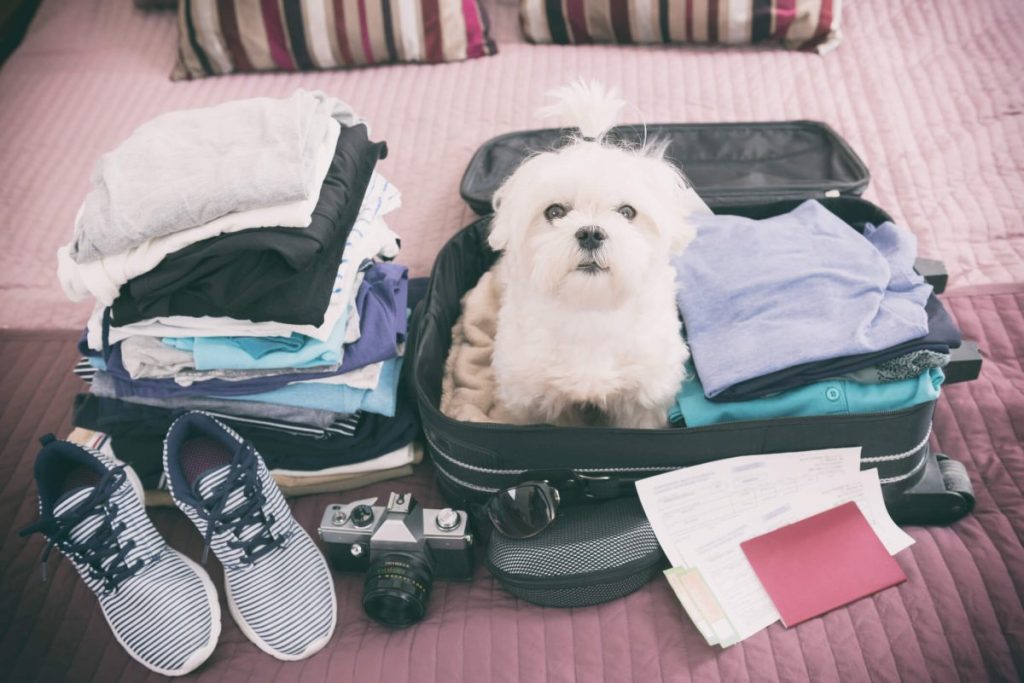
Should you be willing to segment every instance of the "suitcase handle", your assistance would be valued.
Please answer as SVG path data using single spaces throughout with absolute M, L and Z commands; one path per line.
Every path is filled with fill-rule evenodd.
M 950 361 L 943 369 L 945 376 L 945 384 L 952 384 L 976 379 L 980 374 L 983 359 L 977 342 L 969 340 L 964 340 L 960 347 L 951 350 Z
M 935 293 L 940 294 L 945 291 L 948 281 L 948 272 L 944 263 L 939 260 L 923 258 L 917 258 L 915 262 L 915 270 L 932 286 Z

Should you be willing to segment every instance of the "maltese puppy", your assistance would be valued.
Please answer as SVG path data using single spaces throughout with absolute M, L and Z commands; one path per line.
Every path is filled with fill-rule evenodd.
M 492 363 L 496 406 L 508 422 L 643 428 L 666 427 L 668 411 L 684 378 L 684 363 L 689 357 L 677 313 L 675 274 L 669 256 L 680 253 L 696 234 L 686 218 L 704 206 L 677 168 L 663 159 L 664 147 L 627 148 L 604 140 L 625 102 L 599 84 L 580 81 L 551 93 L 559 100 L 541 114 L 567 117 L 581 133 L 558 150 L 538 154 L 526 160 L 502 185 L 494 197 L 495 215 L 488 238 L 490 246 L 503 253 L 493 272 L 503 293 L 497 317 Z

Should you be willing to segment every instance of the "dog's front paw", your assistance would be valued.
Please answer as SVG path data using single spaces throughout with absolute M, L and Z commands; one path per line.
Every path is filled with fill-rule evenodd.
M 667 408 L 643 406 L 635 403 L 618 406 L 613 412 L 612 418 L 615 425 L 623 428 L 644 429 L 659 429 L 668 427 L 669 423 Z

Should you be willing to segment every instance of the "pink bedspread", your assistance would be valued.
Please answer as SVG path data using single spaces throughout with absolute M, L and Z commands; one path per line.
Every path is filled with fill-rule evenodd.
M 846 3 L 843 45 L 825 57 L 772 49 L 717 49 L 533 46 L 519 38 L 515 1 L 487 2 L 500 55 L 456 64 L 397 66 L 345 72 L 245 75 L 178 83 L 167 79 L 175 57 L 177 29 L 173 12 L 140 13 L 129 0 L 45 0 L 22 45 L 0 72 L 0 327 L 69 328 L 84 322 L 89 305 L 67 303 L 55 279 L 55 249 L 68 239 L 94 161 L 145 121 L 162 112 L 255 95 L 285 96 L 298 87 L 319 88 L 345 99 L 372 123 L 373 134 L 390 142 L 391 155 L 380 167 L 404 192 L 404 206 L 393 219 L 414 275 L 426 274 L 441 243 L 466 223 L 471 214 L 458 197 L 458 181 L 473 151 L 491 135 L 539 125 L 532 115 L 546 90 L 581 75 L 619 86 L 633 105 L 627 118 L 652 122 L 817 119 L 830 123 L 864 158 L 874 177 L 867 195 L 917 232 L 922 254 L 946 260 L 954 285 L 1024 281 L 1024 78 L 1024 14 L 1018 0 L 976 2 L 867 0 Z
M 778 624 L 727 651 L 709 647 L 685 615 L 663 579 L 657 578 L 635 594 L 604 605 L 574 610 L 537 607 L 510 597 L 481 566 L 471 583 L 436 583 L 425 621 L 411 628 L 392 633 L 365 618 L 360 603 L 362 577 L 337 575 L 339 626 L 328 648 L 307 661 L 285 664 L 270 658 L 247 641 L 224 609 L 223 632 L 213 657 L 190 678 L 202 681 L 304 681 L 418 683 L 693 681 L 1017 681 L 1024 675 L 1024 445 L 1024 285 L 1000 293 L 958 294 L 946 299 L 965 333 L 989 350 L 980 379 L 946 387 L 937 407 L 932 447 L 965 462 L 977 495 L 976 511 L 950 527 L 908 527 L 917 544 L 896 556 L 909 581 L 789 630 Z M 0 670 L 11 680 L 138 680 L 158 678 L 133 662 L 115 642 L 90 594 L 66 561 L 51 559 L 49 584 L 41 583 L 38 562 L 43 541 L 18 539 L 15 531 L 34 520 L 36 503 L 31 474 L 37 436 L 49 430 L 66 433 L 72 394 L 83 385 L 66 371 L 76 356 L 72 335 L 35 332 L 26 337 L 0 333 L 0 354 L 15 362 L 0 369 L 0 615 Z M 429 506 L 441 503 L 430 466 L 422 465 L 414 476 L 337 496 L 323 495 L 296 499 L 292 507 L 299 522 L 313 532 L 326 504 L 407 489 Z M 203 539 L 177 510 L 152 510 L 152 519 L 172 546 L 198 559 Z M 210 575 L 220 587 L 220 570 L 211 558 Z
M 582 610 L 544 609 L 513 599 L 481 568 L 471 584 L 437 584 L 426 620 L 414 628 L 390 633 L 362 616 L 359 577 L 337 577 L 340 623 L 330 646 L 307 662 L 283 664 L 257 651 L 227 616 L 217 652 L 193 678 L 212 681 L 552 681 L 1018 681 L 1024 677 L 1024 252 L 1024 13 L 1019 0 L 976 2 L 847 1 L 843 45 L 827 57 L 765 50 L 529 46 L 518 40 L 514 2 L 488 2 L 501 52 L 497 57 L 444 66 L 402 66 L 350 72 L 238 76 L 175 84 L 168 80 L 175 49 L 174 15 L 140 13 L 126 0 L 45 0 L 23 45 L 0 71 L 0 326 L 34 329 L 31 334 L 0 333 L 0 675 L 10 680 L 155 680 L 117 646 L 88 591 L 65 561 L 52 561 L 50 584 L 39 582 L 40 539 L 22 540 L 15 531 L 34 519 L 35 493 L 30 477 L 37 436 L 47 431 L 67 433 L 72 396 L 82 385 L 67 373 L 75 355 L 72 328 L 82 324 L 89 305 L 67 303 L 56 284 L 54 251 L 68 236 L 94 160 L 143 122 L 164 111 L 255 95 L 286 95 L 296 87 L 321 88 L 350 101 L 392 149 L 381 168 L 404 192 L 404 205 L 393 220 L 415 275 L 425 274 L 442 242 L 471 218 L 457 194 L 460 175 L 476 146 L 494 134 L 538 125 L 530 116 L 545 90 L 581 74 L 618 85 L 649 121 L 713 121 L 809 118 L 827 121 L 852 143 L 874 173 L 868 196 L 916 231 L 923 255 L 944 259 L 952 273 L 948 304 L 968 337 L 979 340 L 987 356 L 980 380 L 948 387 L 938 403 L 932 446 L 966 463 L 979 499 L 974 514 L 950 527 L 910 528 L 917 545 L 898 556 L 908 582 L 787 631 L 778 624 L 726 652 L 707 647 L 660 578 L 626 599 Z M 184 517 L 170 509 L 152 514 L 170 544 L 197 559 L 202 541 Z M 406 480 L 377 485 L 344 497 L 380 495 L 400 485 L 431 505 L 440 502 L 429 464 Z M 297 499 L 295 515 L 310 530 L 333 495 Z

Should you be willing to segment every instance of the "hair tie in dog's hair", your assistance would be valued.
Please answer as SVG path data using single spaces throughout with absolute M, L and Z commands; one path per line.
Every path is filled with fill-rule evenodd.
M 541 118 L 557 118 L 579 129 L 582 139 L 591 142 L 600 142 L 607 132 L 617 124 L 619 116 L 625 104 L 615 89 L 609 88 L 596 81 L 587 82 L 581 79 L 575 82 L 549 92 L 549 96 L 555 98 L 556 102 L 540 109 L 537 113 Z

